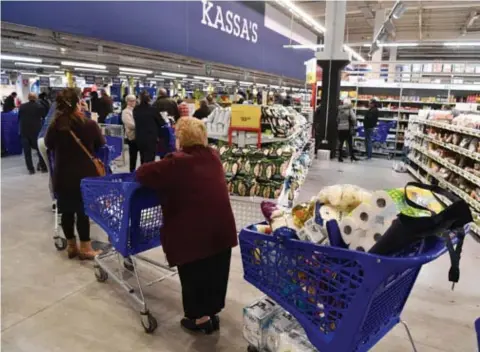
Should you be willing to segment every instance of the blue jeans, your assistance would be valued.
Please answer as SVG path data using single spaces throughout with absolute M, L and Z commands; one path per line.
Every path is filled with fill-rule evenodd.
M 373 128 L 365 128 L 365 146 L 367 157 L 368 159 L 372 158 L 372 140 Z

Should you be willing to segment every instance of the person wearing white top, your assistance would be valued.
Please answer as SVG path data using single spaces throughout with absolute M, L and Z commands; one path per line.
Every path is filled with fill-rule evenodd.
M 122 121 L 124 125 L 127 142 L 129 146 L 129 158 L 130 172 L 134 172 L 136 168 L 138 151 L 139 151 L 135 140 L 135 122 L 133 116 L 133 110 L 136 104 L 136 99 L 135 95 L 128 95 L 125 100 L 127 104 L 126 108 L 122 112 Z

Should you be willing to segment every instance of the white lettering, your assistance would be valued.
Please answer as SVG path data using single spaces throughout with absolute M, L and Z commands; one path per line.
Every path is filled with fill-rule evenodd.
M 254 43 L 256 43 L 258 39 L 258 36 L 257 31 L 258 27 L 257 23 L 253 23 L 252 26 L 252 37 L 251 41 Z
M 240 16 L 241 15 L 235 14 L 229 10 L 226 11 L 225 16 L 221 6 L 216 5 L 216 10 L 215 19 L 213 22 L 211 15 L 214 15 L 210 12 L 215 5 L 209 0 L 202 0 L 202 18 L 201 23 L 208 26 L 219 30 L 254 43 L 257 43 L 258 39 L 258 24 Z
M 234 17 L 234 27 L 233 36 L 234 34 L 237 38 L 240 34 L 240 20 L 241 20 L 240 16 L 235 14 Z
M 229 34 L 232 34 L 233 30 L 233 22 L 232 24 L 233 18 L 233 14 L 231 11 L 227 11 L 226 14 L 226 21 L 227 23 L 225 27 L 225 32 Z
M 243 17 L 243 22 L 242 31 L 240 37 L 249 41 L 250 40 L 249 36 L 248 25 L 248 21 L 244 18 Z
M 220 6 L 217 6 L 217 12 L 214 25 L 214 28 L 219 28 L 218 25 L 219 23 L 220 25 L 220 29 L 223 31 L 225 31 L 225 28 L 223 20 L 223 15 L 222 10 Z
M 213 24 L 211 19 L 209 16 L 209 11 L 213 8 L 213 4 L 206 0 L 202 0 L 203 9 L 202 14 L 202 19 L 201 23 L 208 26 L 213 27 Z

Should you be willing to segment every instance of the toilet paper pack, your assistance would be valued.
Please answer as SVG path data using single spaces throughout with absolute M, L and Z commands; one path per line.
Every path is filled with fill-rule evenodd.
M 263 344 L 265 340 L 264 335 L 267 326 L 268 326 L 275 315 L 282 308 L 275 302 L 266 296 L 261 299 L 248 306 L 243 309 L 243 336 L 249 343 L 258 349 L 262 349 L 264 346 Z
M 282 333 L 280 336 L 279 348 L 278 348 L 277 352 L 319 352 L 309 341 L 303 329 L 299 328 L 293 330 L 288 333 Z
M 283 333 L 287 333 L 299 325 L 296 320 L 291 314 L 284 310 L 280 310 L 275 314 L 264 332 L 264 338 L 263 345 L 268 351 L 273 352 L 277 352 L 280 344 L 280 335 Z

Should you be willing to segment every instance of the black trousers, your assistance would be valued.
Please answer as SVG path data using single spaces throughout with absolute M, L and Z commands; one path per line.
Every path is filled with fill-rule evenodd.
M 36 150 L 38 154 L 38 169 L 47 170 L 46 164 L 41 155 L 39 151 L 37 142 L 37 138 L 33 138 L 22 136 L 21 138 L 22 146 L 24 154 L 25 161 L 28 171 L 35 171 L 35 168 L 33 164 L 32 155 L 32 149 Z
M 212 316 L 219 313 L 224 307 L 230 268 L 231 248 L 218 254 L 206 258 L 182 265 L 178 265 L 178 271 L 182 288 L 182 298 L 185 317 L 192 319 L 198 319 L 205 316 Z
M 61 225 L 66 239 L 75 239 L 74 227 L 76 224 L 77 231 L 80 241 L 90 241 L 90 228 L 89 217 L 82 211 L 62 213 L 61 216 Z
M 339 151 L 338 160 L 342 159 L 343 146 L 346 140 L 348 145 L 350 157 L 353 157 L 353 148 L 352 135 L 351 135 L 349 130 L 340 130 L 338 131 L 339 145 Z
M 135 140 L 127 140 L 127 143 L 129 147 L 129 162 L 130 172 L 134 172 L 136 168 L 137 160 L 137 158 L 139 150 L 137 144 Z
M 142 164 L 154 161 L 155 160 L 156 150 L 155 146 L 151 147 L 145 147 L 139 148 L 141 163 Z

